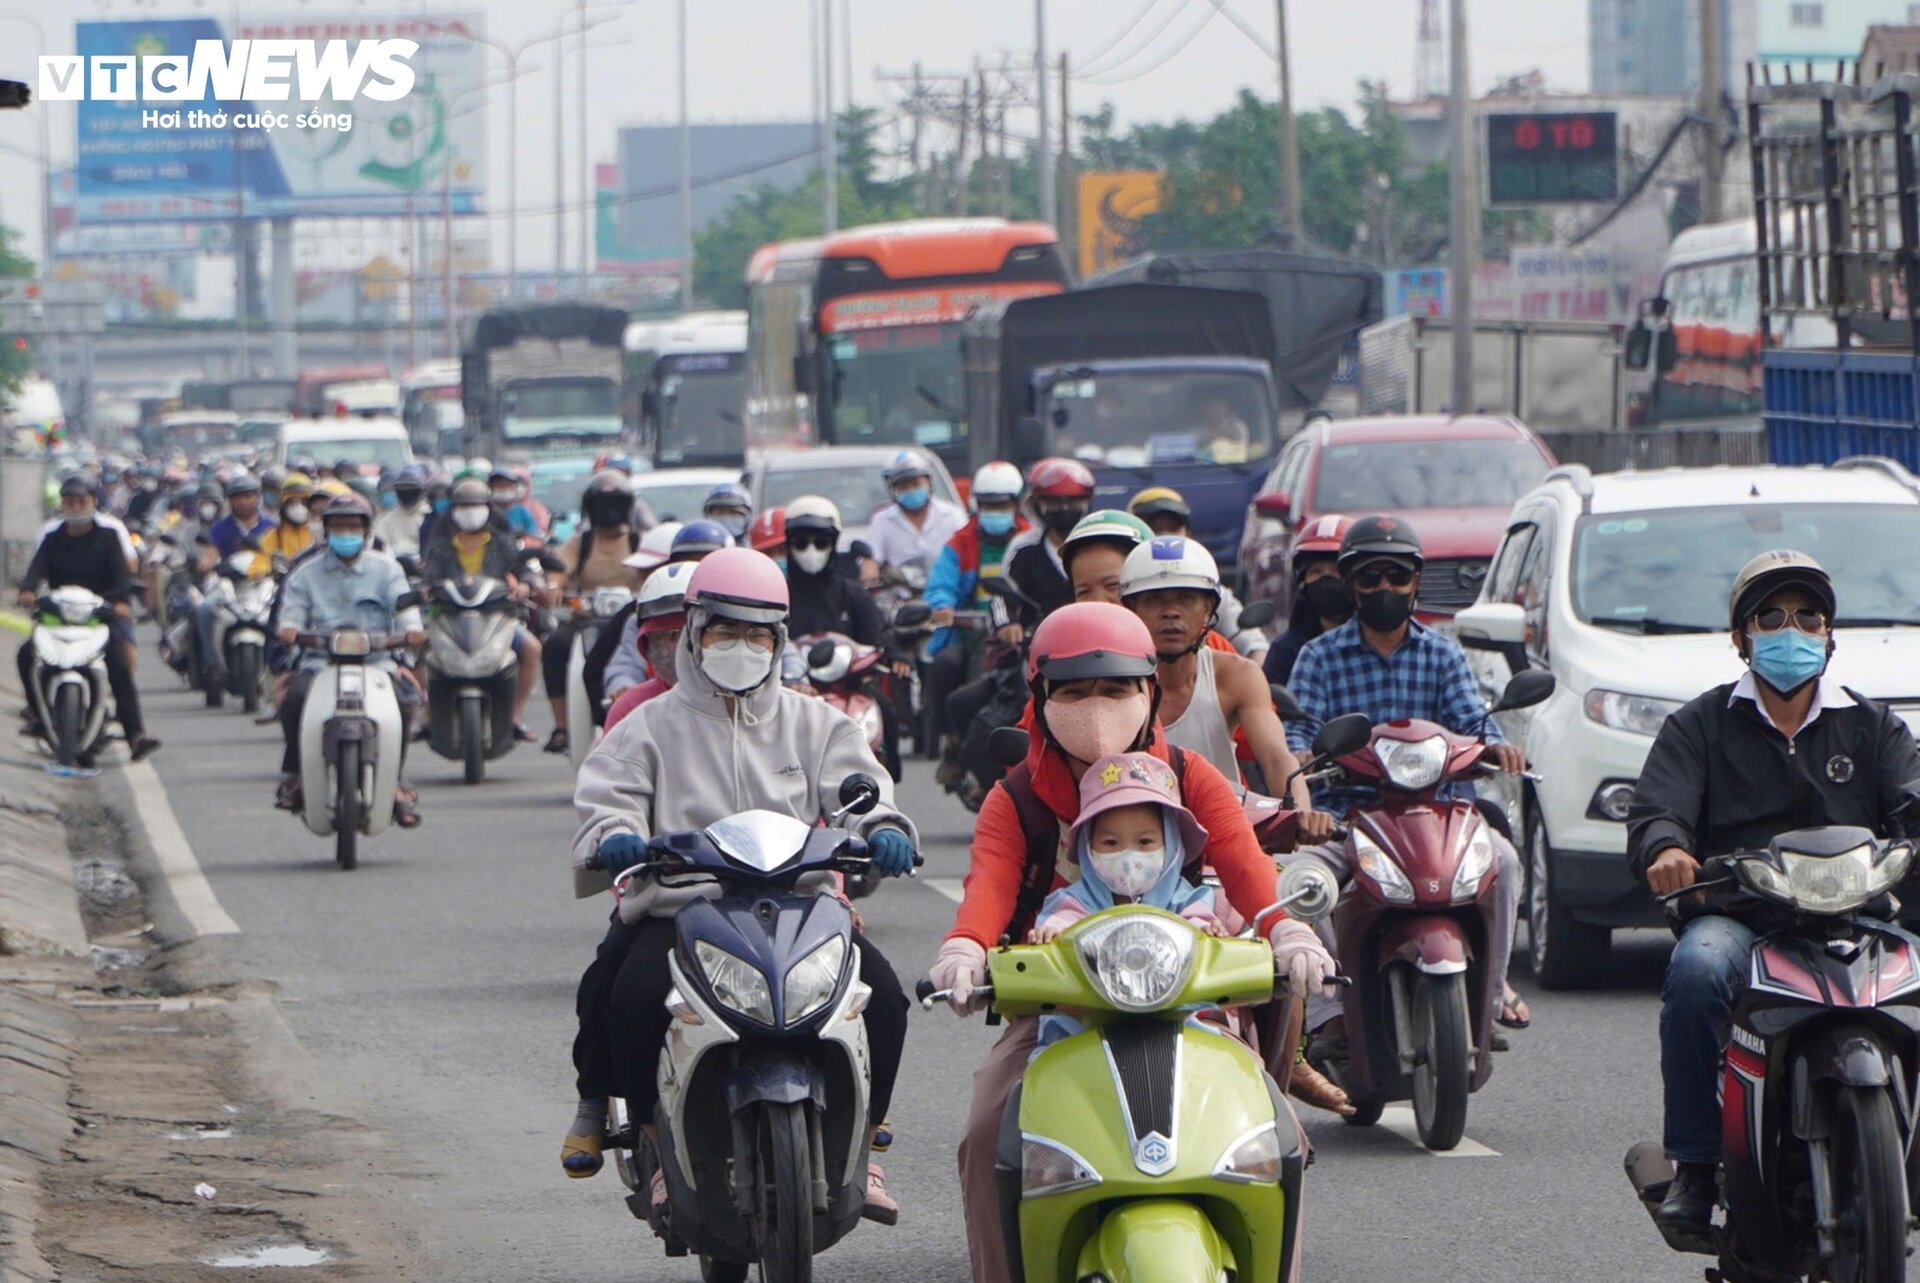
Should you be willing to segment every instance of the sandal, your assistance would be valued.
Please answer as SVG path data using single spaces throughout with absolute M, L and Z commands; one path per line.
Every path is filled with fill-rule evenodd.
M 566 728 L 558 727 L 550 735 L 544 747 L 544 752 L 551 754 L 567 754 L 570 750 L 569 734 Z
M 298 776 L 287 776 L 279 783 L 276 794 L 275 808 L 286 811 L 297 812 L 301 809 L 302 795 L 302 787 Z
M 1311 1106 L 1343 1117 L 1353 1115 L 1356 1111 L 1345 1091 L 1302 1058 L 1294 1064 L 1290 1074 L 1288 1092 L 1295 1098 Z
M 409 830 L 417 827 L 422 823 L 422 818 L 417 808 L 417 793 L 410 789 L 396 791 L 393 812 L 393 821 L 400 829 Z
M 861 1215 L 865 1219 L 888 1226 L 897 1225 L 899 1214 L 899 1205 L 887 1192 L 883 1170 L 876 1164 L 869 1162 L 869 1167 L 864 1206 Z
M 1505 990 L 1499 1014 L 1496 1017 L 1496 1023 L 1505 1028 L 1517 1030 L 1525 1029 L 1530 1026 L 1530 1009 L 1526 1003 L 1509 985 Z
M 606 1119 L 604 1100 L 582 1100 L 567 1135 L 563 1141 L 562 1168 L 570 1179 L 585 1179 L 596 1175 L 603 1167 L 602 1142 Z
M 513 731 L 514 741 L 520 743 L 531 743 L 539 741 L 537 735 L 523 724 L 516 724 Z

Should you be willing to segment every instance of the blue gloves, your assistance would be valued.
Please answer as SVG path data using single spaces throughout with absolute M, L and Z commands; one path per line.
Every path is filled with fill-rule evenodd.
M 913 870 L 915 851 L 913 840 L 899 829 L 882 828 L 867 838 L 870 854 L 875 866 L 887 877 L 901 876 Z
M 597 846 L 596 855 L 604 872 L 613 876 L 640 862 L 644 856 L 647 840 L 636 834 L 623 832 L 614 834 L 602 840 Z

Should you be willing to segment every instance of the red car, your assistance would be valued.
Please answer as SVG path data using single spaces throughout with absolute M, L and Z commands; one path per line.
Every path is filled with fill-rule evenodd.
M 1557 461 L 1539 436 L 1510 416 L 1400 416 L 1310 423 L 1289 440 L 1248 513 L 1239 559 L 1248 601 L 1273 600 L 1279 621 L 1287 620 L 1295 592 L 1289 565 L 1295 535 L 1314 518 L 1330 514 L 1392 514 L 1411 522 L 1425 547 L 1426 565 L 1419 592 L 1422 618 L 1446 617 L 1476 600 L 1517 498 L 1528 492 Z

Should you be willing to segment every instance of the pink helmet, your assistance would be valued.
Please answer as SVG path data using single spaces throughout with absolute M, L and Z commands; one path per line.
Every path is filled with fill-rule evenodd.
M 750 548 L 723 548 L 702 558 L 686 585 L 685 602 L 688 611 L 699 609 L 712 615 L 751 623 L 774 624 L 784 621 L 789 611 L 790 600 L 786 577 L 770 558 Z

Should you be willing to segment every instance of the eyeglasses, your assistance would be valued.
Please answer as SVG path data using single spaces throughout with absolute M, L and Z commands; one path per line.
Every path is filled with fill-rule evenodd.
M 762 626 L 728 623 L 719 623 L 708 626 L 701 634 L 702 643 L 724 643 L 745 640 L 752 648 L 760 650 L 771 650 L 775 642 L 775 634 L 771 629 Z
M 829 532 L 816 534 L 808 533 L 789 533 L 788 544 L 790 549 L 833 549 L 837 543 L 837 537 Z
M 1379 588 L 1383 582 L 1397 589 L 1409 587 L 1414 582 L 1415 572 L 1403 566 L 1376 566 L 1360 570 L 1354 576 L 1352 581 L 1362 592 Z
M 1753 632 L 1773 632 L 1778 631 L 1790 624 L 1800 631 L 1811 634 L 1823 632 L 1827 629 L 1827 617 L 1823 612 L 1811 609 L 1798 609 L 1790 611 L 1776 607 L 1761 610 L 1754 614 L 1749 621 Z

